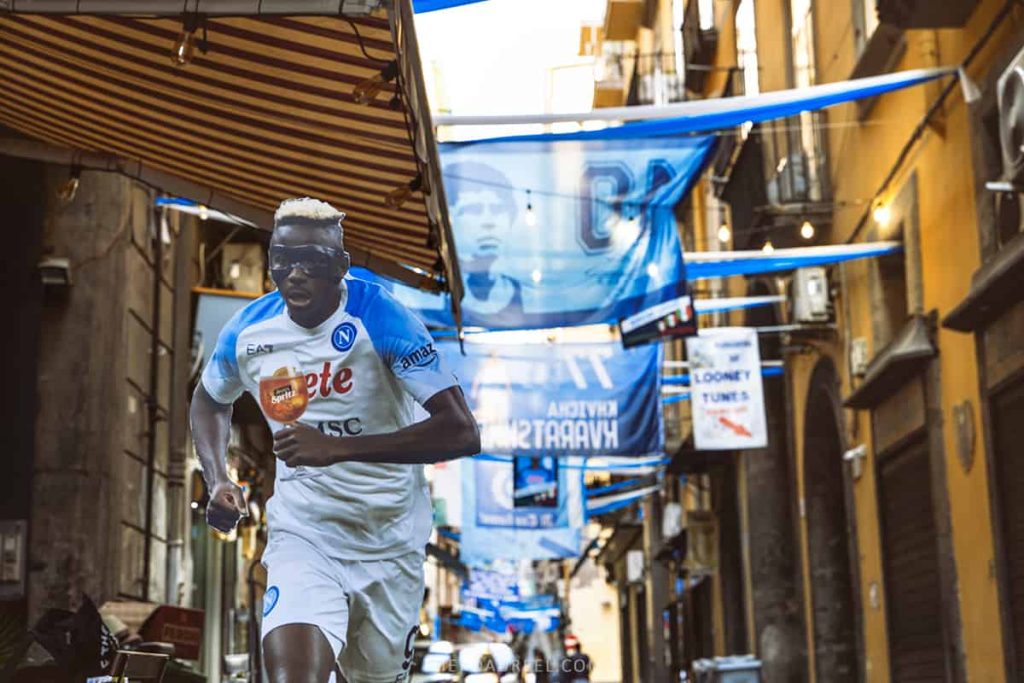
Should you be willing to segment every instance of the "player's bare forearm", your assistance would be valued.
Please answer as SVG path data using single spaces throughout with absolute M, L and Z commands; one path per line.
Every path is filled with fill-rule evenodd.
M 475 454 L 480 452 L 479 430 L 459 387 L 454 387 L 438 393 L 424 404 L 430 418 L 390 433 L 361 436 L 332 437 L 304 424 L 284 429 L 275 434 L 274 453 L 288 465 L 323 466 L 345 461 L 402 464 L 429 464 Z
M 206 511 L 207 522 L 213 527 L 223 532 L 230 532 L 241 518 L 248 515 L 244 494 L 237 484 L 228 477 L 226 466 L 226 454 L 229 441 L 232 406 L 220 403 L 213 399 L 200 382 L 195 391 L 190 408 L 190 416 L 193 438 L 208 490 L 209 500 Z
M 194 392 L 190 408 L 190 418 L 193 440 L 208 488 L 212 488 L 218 483 L 229 480 L 226 469 L 226 454 L 229 441 L 232 406 L 219 403 L 212 398 L 200 382 Z

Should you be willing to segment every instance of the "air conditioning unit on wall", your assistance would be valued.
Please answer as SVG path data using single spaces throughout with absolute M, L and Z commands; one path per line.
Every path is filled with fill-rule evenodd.
M 831 310 L 829 288 L 826 270 L 822 267 L 810 267 L 798 269 L 794 273 L 791 294 L 792 318 L 794 322 L 809 324 L 826 322 L 830 320 Z
M 1016 56 L 998 80 L 997 89 L 1000 135 L 1004 169 L 1003 180 L 1012 184 L 1018 193 L 1024 191 L 1024 48 Z
M 1013 239 L 1022 229 L 1021 195 L 1024 191 L 1024 49 L 1021 49 L 997 81 L 998 118 L 999 134 L 1003 171 L 1000 179 L 986 183 L 986 187 L 994 193 L 995 227 L 998 239 L 1002 243 Z

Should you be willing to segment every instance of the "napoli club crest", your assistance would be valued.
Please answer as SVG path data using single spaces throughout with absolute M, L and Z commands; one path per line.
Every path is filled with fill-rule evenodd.
M 332 332 L 331 341 L 334 348 L 341 352 L 346 352 L 352 347 L 356 340 L 357 332 L 355 325 L 349 322 L 345 322 L 338 325 Z
M 263 610 L 263 616 L 265 617 L 269 615 L 276 605 L 279 599 L 280 592 L 278 586 L 270 586 L 266 591 L 264 595 Z

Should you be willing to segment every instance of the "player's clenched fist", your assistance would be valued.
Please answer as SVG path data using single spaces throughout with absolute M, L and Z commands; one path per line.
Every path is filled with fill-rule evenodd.
M 210 497 L 206 512 L 208 524 L 221 532 L 228 533 L 233 530 L 241 517 L 248 516 L 244 495 L 240 487 L 232 481 L 228 480 L 216 483 L 210 493 Z
M 337 462 L 338 439 L 324 434 L 317 429 L 301 423 L 293 423 L 285 426 L 274 434 L 274 455 L 290 467 L 302 466 L 323 467 Z

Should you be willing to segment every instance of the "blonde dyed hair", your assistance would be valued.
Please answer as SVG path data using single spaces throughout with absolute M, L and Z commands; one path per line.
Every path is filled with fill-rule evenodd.
M 290 218 L 299 218 L 309 220 L 320 220 L 336 222 L 340 223 L 345 218 L 345 213 L 337 209 L 327 202 L 317 199 L 308 197 L 285 199 L 278 207 L 274 215 L 275 226 Z

